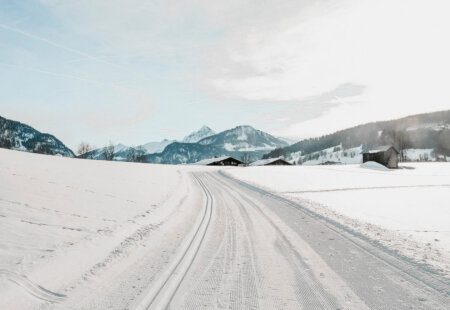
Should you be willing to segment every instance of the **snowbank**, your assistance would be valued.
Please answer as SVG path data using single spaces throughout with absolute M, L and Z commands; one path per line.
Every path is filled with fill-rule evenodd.
M 385 171 L 389 171 L 389 169 L 383 165 L 373 161 L 369 161 L 362 164 L 361 165 L 362 168 L 377 170 Z

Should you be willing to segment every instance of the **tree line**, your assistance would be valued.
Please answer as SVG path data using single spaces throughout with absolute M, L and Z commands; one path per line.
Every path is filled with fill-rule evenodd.
M 27 149 L 34 153 L 51 155 L 55 155 L 54 146 L 51 142 L 47 141 L 41 139 L 33 138 L 26 141 Z M 11 130 L 3 130 L 0 134 L 0 148 L 13 149 L 19 146 L 16 138 Z
M 111 142 L 99 150 L 98 150 L 93 146 L 86 142 L 81 142 L 77 149 L 77 157 L 83 159 L 93 159 L 93 158 L 105 160 L 112 161 L 116 159 L 116 151 L 113 143 Z M 126 152 L 126 156 L 125 161 L 130 162 L 146 162 L 145 158 L 146 152 L 142 145 L 137 147 L 129 147 Z

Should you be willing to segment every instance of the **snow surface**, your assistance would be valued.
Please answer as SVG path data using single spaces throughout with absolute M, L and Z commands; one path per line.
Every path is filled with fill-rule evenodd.
M 129 147 L 123 144 L 116 144 L 118 145 L 114 145 L 114 153 L 122 152 L 128 150 L 129 148 Z
M 187 143 L 195 143 L 203 139 L 213 135 L 215 134 L 215 131 L 214 131 L 210 128 L 209 127 L 204 125 L 197 131 L 193 132 L 187 136 L 182 140 L 182 142 Z
M 450 163 L 408 163 L 403 165 L 404 169 L 383 171 L 370 169 L 364 169 L 357 165 L 333 166 L 295 166 L 285 167 L 269 166 L 230 170 L 226 172 L 234 177 L 267 189 L 297 201 L 310 208 L 349 226 L 378 240 L 388 246 L 400 250 L 403 254 L 444 269 L 450 274 Z
M 169 216 L 174 217 L 173 211 L 180 204 L 176 201 L 197 199 L 195 194 L 186 198 L 187 191 L 191 190 L 189 179 L 183 171 L 187 167 L 85 160 L 43 155 L 0 149 L 0 309 L 28 309 L 45 302 L 57 301 L 73 290 L 74 304 L 78 302 L 75 297 L 87 287 L 103 290 L 109 279 L 127 265 L 132 265 L 150 250 L 141 243 Z M 186 214 L 181 209 L 176 216 L 189 218 L 190 213 Z M 95 277 L 100 274 L 105 275 L 101 281 Z M 193 201 L 192 206 L 202 205 Z M 126 260 L 118 260 L 126 255 Z
M 377 170 L 385 171 L 389 171 L 389 169 L 385 166 L 376 162 L 373 161 L 369 161 L 362 164 L 361 165 L 362 168 Z
M 373 154 L 376 153 L 384 152 L 388 150 L 393 146 L 389 145 L 384 145 L 382 146 L 378 146 L 365 152 L 365 153 L 369 153 Z
M 410 295 L 429 300 L 432 295 L 407 283 L 396 282 L 408 278 L 384 261 L 379 260 L 376 252 L 367 252 L 345 237 L 337 243 L 333 240 L 343 237 L 341 232 L 330 230 L 323 236 L 323 226 L 280 201 L 260 194 L 216 173 L 218 169 L 263 186 L 273 186 L 274 190 L 300 202 L 309 208 L 376 236 L 393 248 L 413 249 L 427 262 L 441 262 L 436 257 L 446 258 L 445 252 L 435 249 L 434 245 L 419 247 L 408 238 L 429 241 L 429 227 L 433 226 L 432 237 L 445 247 L 444 231 L 448 231 L 448 210 L 442 202 L 449 186 L 450 164 L 414 164 L 412 169 L 381 171 L 362 169 L 358 166 L 274 167 L 254 167 L 248 168 L 156 165 L 74 159 L 25 153 L 0 149 L 0 309 L 147 309 L 150 300 L 155 309 L 167 308 L 173 297 L 172 309 L 231 308 L 235 307 L 277 309 L 281 308 L 300 309 L 305 297 L 314 302 L 315 308 L 322 309 L 329 305 L 343 305 L 349 309 L 368 309 L 365 302 L 371 299 L 372 289 L 377 283 L 377 273 L 392 272 L 395 282 L 382 287 L 387 291 L 396 288 L 394 299 L 377 298 L 380 305 L 389 302 L 401 303 Z M 364 277 L 355 277 L 336 264 L 331 252 L 339 253 L 345 262 L 360 269 Z M 391 234 L 393 227 L 403 234 L 401 239 Z M 323 238 L 307 241 L 308 232 Z M 408 205 L 407 213 L 401 206 L 405 194 Z M 423 216 L 431 213 L 440 212 L 440 218 Z M 353 216 L 352 222 L 342 215 L 347 213 Z M 423 301 L 409 300 L 415 306 Z M 378 229 L 383 225 L 391 230 Z M 307 235 L 301 232 L 307 226 Z M 424 212 L 425 203 L 429 212 Z
M 407 161 L 434 161 L 436 160 L 436 156 L 433 149 L 406 149 L 404 151 L 406 158 Z
M 145 150 L 147 154 L 158 153 L 162 152 L 165 148 L 165 147 L 174 142 L 176 142 L 177 141 L 173 140 L 164 139 L 164 140 L 157 142 L 150 142 L 143 145 L 142 146 Z
M 254 162 L 250 163 L 250 166 L 263 166 L 271 163 L 280 159 L 282 158 L 280 157 L 276 158 L 271 158 L 258 160 Z
M 275 146 L 271 146 L 265 143 L 264 142 L 264 146 L 255 147 L 246 142 L 242 142 L 237 144 L 227 143 L 224 144 L 224 148 L 228 151 L 250 152 L 259 151 L 270 151 L 275 149 L 276 147 Z

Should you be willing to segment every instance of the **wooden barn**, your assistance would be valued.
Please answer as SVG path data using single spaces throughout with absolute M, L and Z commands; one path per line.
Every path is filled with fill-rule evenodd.
M 263 166 L 280 165 L 293 165 L 281 158 L 271 158 L 269 159 L 264 159 L 256 161 L 250 164 L 250 166 Z
M 220 156 L 222 157 L 217 157 L 213 158 L 205 159 L 194 164 L 198 165 L 215 166 L 237 166 L 243 164 L 243 162 L 234 158 L 230 156 Z
M 373 161 L 381 164 L 389 168 L 398 168 L 398 158 L 399 153 L 394 147 L 389 145 L 380 146 L 370 150 L 363 152 L 363 163 L 370 161 Z

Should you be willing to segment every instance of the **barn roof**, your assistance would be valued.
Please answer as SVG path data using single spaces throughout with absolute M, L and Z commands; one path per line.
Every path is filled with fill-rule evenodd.
M 206 159 L 201 160 L 195 163 L 195 165 L 209 165 L 213 163 L 222 161 L 230 158 L 238 162 L 240 162 L 240 161 L 230 156 L 220 156 L 222 157 L 217 157 Z
M 270 164 L 281 159 L 282 160 L 284 161 L 285 160 L 280 157 L 276 158 L 274 158 L 264 159 L 258 160 L 250 164 L 250 166 L 262 166 Z
M 374 153 L 386 152 L 387 151 L 391 148 L 393 148 L 398 154 L 398 151 L 391 145 L 382 145 L 384 146 L 379 146 L 370 150 L 364 151 L 363 154 Z

